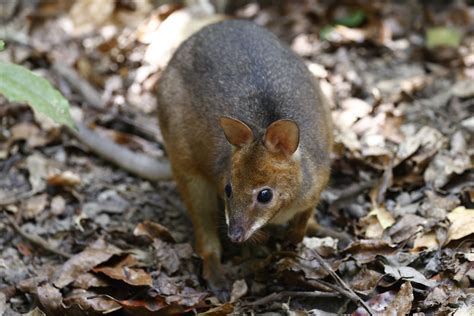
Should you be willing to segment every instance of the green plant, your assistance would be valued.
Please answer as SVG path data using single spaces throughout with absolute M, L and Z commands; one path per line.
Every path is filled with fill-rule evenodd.
M 76 128 L 69 110 L 69 104 L 66 98 L 47 81 L 32 72 L 23 66 L 5 62 L 0 62 L 0 94 L 3 94 L 10 102 L 24 102 L 31 106 L 35 111 L 45 114 L 59 124 L 63 124 L 72 128 Z M 4 46 L 4 42 L 0 40 L 0 51 Z

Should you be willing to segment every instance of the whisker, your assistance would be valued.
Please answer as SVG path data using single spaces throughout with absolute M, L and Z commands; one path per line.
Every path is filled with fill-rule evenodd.
M 264 243 L 268 238 L 268 233 L 262 230 L 258 230 L 254 232 L 254 233 L 248 240 L 249 243 L 255 245 Z

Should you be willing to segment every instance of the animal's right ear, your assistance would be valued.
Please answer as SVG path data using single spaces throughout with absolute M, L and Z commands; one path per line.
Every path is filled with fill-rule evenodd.
M 241 121 L 237 119 L 231 118 L 223 115 L 220 119 L 220 124 L 224 132 L 225 136 L 229 143 L 237 147 L 241 147 L 252 142 L 254 137 L 252 131 L 248 125 Z

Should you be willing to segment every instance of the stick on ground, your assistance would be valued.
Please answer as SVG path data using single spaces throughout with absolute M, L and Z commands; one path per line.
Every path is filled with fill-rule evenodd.
M 66 258 L 71 258 L 72 256 L 71 254 L 67 253 L 55 248 L 52 246 L 45 240 L 39 236 L 32 234 L 27 233 L 19 227 L 17 223 L 10 216 L 6 216 L 7 219 L 15 231 L 25 239 L 49 252 L 60 256 Z

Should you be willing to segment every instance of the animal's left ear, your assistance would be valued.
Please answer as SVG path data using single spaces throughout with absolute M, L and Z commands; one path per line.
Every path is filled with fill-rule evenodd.
M 269 125 L 266 130 L 264 138 L 264 143 L 267 149 L 273 152 L 281 152 L 287 155 L 291 155 L 297 150 L 299 143 L 299 128 L 296 122 L 292 120 L 283 119 L 274 122 Z

